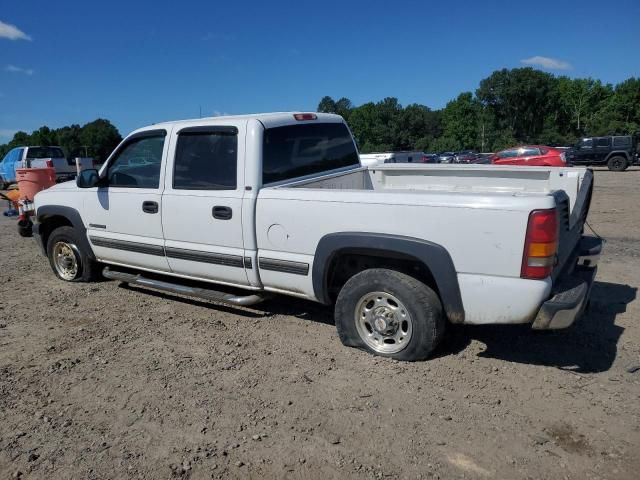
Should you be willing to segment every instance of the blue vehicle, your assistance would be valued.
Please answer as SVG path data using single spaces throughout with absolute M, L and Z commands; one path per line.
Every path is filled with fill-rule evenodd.
M 18 147 L 10 150 L 0 163 L 0 189 L 6 189 L 11 184 L 16 182 L 16 168 L 20 168 L 24 147 Z

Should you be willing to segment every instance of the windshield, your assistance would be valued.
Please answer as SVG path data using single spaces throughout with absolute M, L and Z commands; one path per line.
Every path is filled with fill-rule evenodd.
M 267 129 L 264 135 L 263 184 L 271 183 L 349 166 L 359 166 L 359 157 L 350 133 L 346 125 L 342 123 L 308 123 Z
M 27 152 L 27 158 L 33 159 L 54 158 L 66 158 L 61 148 L 57 147 L 30 147 Z

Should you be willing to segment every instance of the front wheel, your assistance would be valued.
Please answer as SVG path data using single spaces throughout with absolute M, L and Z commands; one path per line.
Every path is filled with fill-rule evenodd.
M 51 266 L 56 276 L 62 280 L 72 282 L 88 282 L 96 278 L 97 264 L 89 258 L 88 252 L 83 251 L 82 244 L 79 237 L 79 233 L 72 227 L 64 226 L 55 229 L 51 234 L 47 242 L 47 255 Z
M 355 275 L 346 282 L 339 294 L 335 308 L 335 320 L 339 336 L 343 344 L 365 350 L 373 354 L 408 361 L 414 361 L 426 359 L 440 342 L 445 330 L 445 320 L 440 300 L 434 291 L 426 285 L 412 277 L 396 271 L 385 269 L 369 269 Z
M 609 170 L 614 171 L 623 171 L 627 169 L 627 160 L 622 156 L 614 156 L 608 160 L 607 165 Z

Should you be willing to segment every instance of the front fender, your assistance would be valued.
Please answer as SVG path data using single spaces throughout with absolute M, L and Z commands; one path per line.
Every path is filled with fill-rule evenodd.
M 46 244 L 50 230 L 43 231 L 42 225 L 46 224 L 47 220 L 53 217 L 61 217 L 67 220 L 79 233 L 79 237 L 82 243 L 81 247 L 91 259 L 96 259 L 86 234 L 86 228 L 78 211 L 72 207 L 56 205 L 44 205 L 37 208 L 36 217 L 37 225 L 34 232 L 39 235 L 43 250 L 46 252 Z

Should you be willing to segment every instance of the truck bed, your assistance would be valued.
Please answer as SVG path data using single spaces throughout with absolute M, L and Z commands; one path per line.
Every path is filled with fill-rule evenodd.
M 490 323 L 495 321 L 497 313 L 490 306 L 501 303 L 505 294 L 518 301 L 510 302 L 509 313 L 500 322 L 530 322 L 541 300 L 550 294 L 553 278 L 560 274 L 580 238 L 591 195 L 593 174 L 585 168 L 563 168 L 468 165 L 396 165 L 363 167 L 260 189 L 257 203 L 256 224 L 257 244 L 261 255 L 278 260 L 291 261 L 312 265 L 316 247 L 321 238 L 334 232 L 364 232 L 390 234 L 424 239 L 447 248 L 456 269 L 464 303 L 470 313 L 465 321 L 469 323 Z M 557 208 L 560 230 L 558 261 L 552 277 L 544 280 L 520 279 L 520 273 L 527 222 L 531 210 Z M 292 292 L 290 279 L 283 273 L 260 271 L 263 283 Z M 294 289 L 307 297 L 314 296 L 311 280 L 301 278 Z
M 565 191 L 569 199 L 569 213 L 573 210 L 580 186 L 586 174 L 586 168 L 566 168 L 497 166 L 487 165 L 411 165 L 395 164 L 362 168 L 282 185 L 276 188 L 328 189 L 372 191 L 376 192 L 431 193 L 489 194 L 523 196 L 549 195 L 557 191 Z

